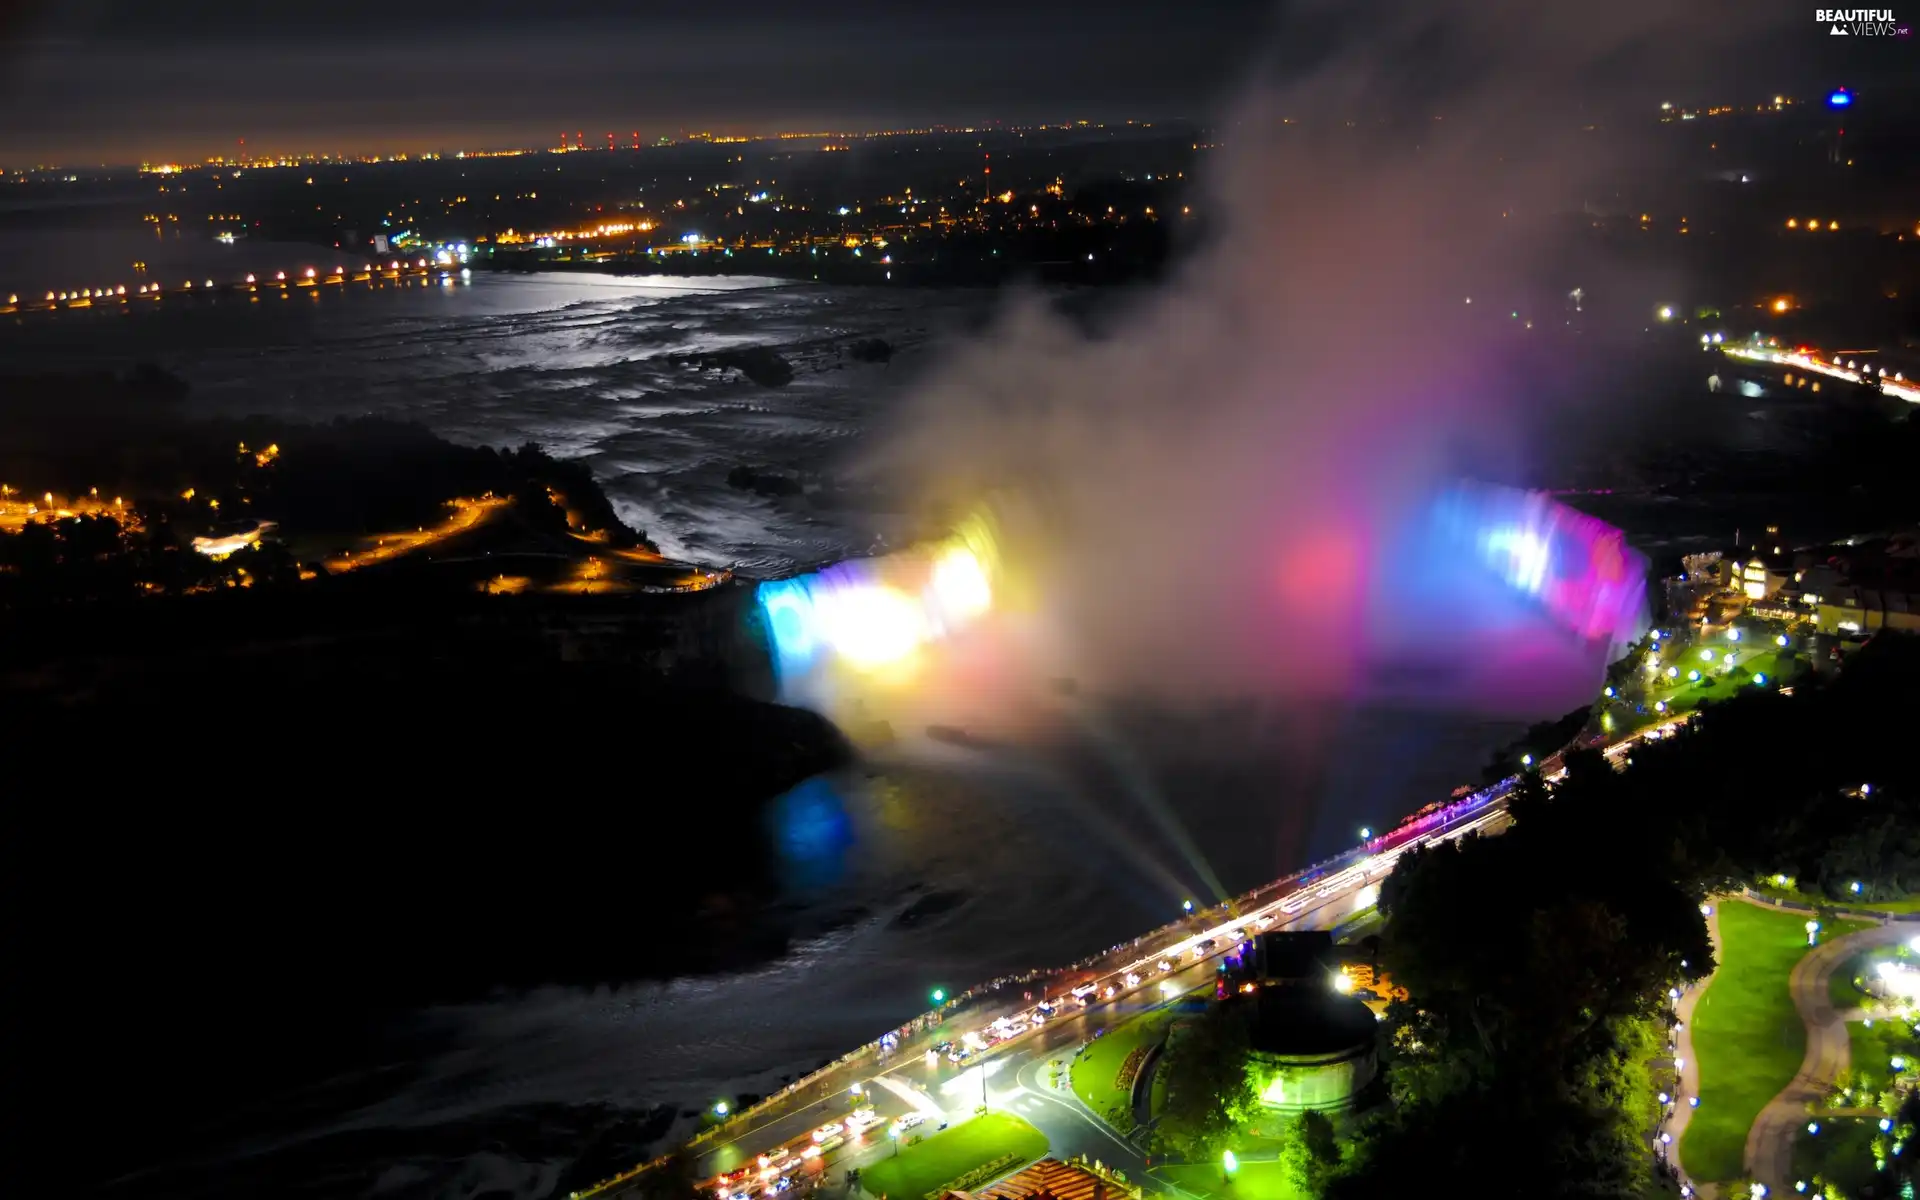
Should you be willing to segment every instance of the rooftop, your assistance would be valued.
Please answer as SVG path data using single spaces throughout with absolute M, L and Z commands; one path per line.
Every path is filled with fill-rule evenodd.
M 1044 1158 L 987 1190 L 976 1193 L 950 1192 L 949 1196 L 971 1196 L 976 1200 L 1098 1200 L 1114 1189 L 1098 1176 L 1087 1170 L 1049 1158 Z
M 1284 1056 L 1311 1056 L 1335 1054 L 1367 1046 L 1376 1034 L 1378 1020 L 1362 1000 L 1334 991 L 1330 984 L 1323 987 L 1264 987 L 1251 994 L 1234 997 L 1234 1002 L 1247 1006 L 1250 1040 L 1255 1051 Z

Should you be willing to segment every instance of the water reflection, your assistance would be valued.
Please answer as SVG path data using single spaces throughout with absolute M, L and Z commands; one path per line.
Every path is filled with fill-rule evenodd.
M 777 799 L 767 811 L 774 843 L 789 885 L 803 889 L 819 888 L 840 882 L 847 869 L 847 854 L 855 840 L 840 782 L 824 776 L 806 780 Z

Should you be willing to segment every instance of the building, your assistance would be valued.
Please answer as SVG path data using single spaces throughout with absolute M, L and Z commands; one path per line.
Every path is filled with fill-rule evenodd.
M 1771 569 L 1763 558 L 1755 556 L 1748 559 L 1739 569 L 1739 584 L 1741 592 L 1750 601 L 1755 602 L 1769 599 L 1778 594 L 1789 578 L 1784 573 Z
M 1828 591 L 1814 607 L 1815 626 L 1819 632 L 1844 637 L 1864 637 L 1883 629 L 1905 632 L 1920 632 L 1920 596 L 1908 592 L 1847 586 Z
M 1247 1017 L 1255 1083 L 1263 1105 L 1283 1113 L 1350 1108 L 1378 1073 L 1376 1043 L 1378 1019 L 1365 1003 L 1351 995 L 1352 979 L 1340 969 L 1331 936 L 1323 930 L 1266 934 L 1257 941 L 1252 970 L 1256 977 L 1246 981 L 1226 1003 L 1242 1006 Z

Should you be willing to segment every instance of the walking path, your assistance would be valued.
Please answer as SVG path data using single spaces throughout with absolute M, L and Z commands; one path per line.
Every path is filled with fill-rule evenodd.
M 1792 1150 L 1797 1130 L 1806 1122 L 1809 1105 L 1831 1093 L 1838 1074 L 1849 1066 L 1850 1046 L 1846 1017 L 1858 1015 L 1857 1010 L 1836 1011 L 1829 1001 L 1829 979 L 1833 972 L 1861 950 L 1900 942 L 1913 933 L 1911 927 L 1888 921 L 1876 927 L 1854 932 L 1812 949 L 1798 961 L 1791 972 L 1789 984 L 1794 1004 L 1807 1028 L 1807 1047 L 1801 1068 L 1789 1085 L 1764 1108 L 1749 1131 L 1744 1160 L 1747 1173 L 1776 1193 L 1792 1185 Z
M 1694 1110 L 1689 1100 L 1699 1095 L 1699 1069 L 1691 1040 L 1693 1012 L 1712 978 L 1710 974 L 1686 989 L 1676 1004 L 1676 1015 L 1679 1025 L 1674 1045 L 1674 1058 L 1680 1064 L 1665 1129 L 1671 1140 L 1665 1147 L 1667 1160 L 1677 1169 L 1679 1165 L 1679 1149 Z M 1716 965 L 1720 960 L 1722 949 L 1718 920 L 1720 897 L 1713 897 L 1705 919 Z M 1705 1200 L 1714 1200 L 1718 1190 L 1714 1184 L 1693 1185 Z

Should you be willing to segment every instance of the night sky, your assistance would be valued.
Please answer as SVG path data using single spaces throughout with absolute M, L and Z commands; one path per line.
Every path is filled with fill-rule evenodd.
M 1212 116 L 1252 70 L 1365 44 L 1392 11 L 1434 22 L 1466 12 L 1493 51 L 1516 24 L 1543 25 L 1572 44 L 1600 37 L 1593 26 L 1638 22 L 1644 31 L 1592 81 L 1642 107 L 1663 99 L 1704 104 L 1913 75 L 1920 40 L 1829 39 L 1806 6 L 1709 0 L 1679 7 L 1657 0 L 1538 3 L 1504 0 L 1449 4 L 1103 0 L 979 0 L 963 5 L 866 0 L 723 0 L 707 3 L 588 0 L 336 0 L 322 4 L 208 0 L 0 0 L 0 166 L 192 159 L 236 151 L 357 153 L 553 144 L 562 130 L 649 138 L 701 130 L 744 133 L 810 128 L 857 130 L 930 124 L 1192 118 Z
M 1263 0 L 1209 0 L 1187 5 L 988 0 L 963 6 L 838 0 L 724 0 L 720 3 L 469 0 L 287 4 L 240 0 L 0 0 L 6 18 L 0 97 L 11 113 L 0 132 L 0 165 L 196 157 L 232 151 L 243 136 L 249 151 L 413 150 L 459 145 L 552 145 L 563 128 L 603 141 L 606 131 L 647 136 L 819 127 L 861 129 L 927 122 L 1164 118 L 1209 110 L 1271 22 Z

